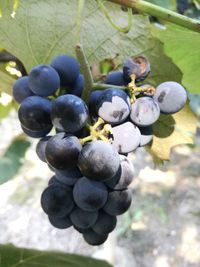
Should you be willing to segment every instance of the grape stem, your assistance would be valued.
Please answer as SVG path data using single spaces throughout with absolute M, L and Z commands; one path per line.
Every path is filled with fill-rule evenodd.
M 98 140 L 99 139 L 104 141 L 107 142 L 111 143 L 112 139 L 110 139 L 107 137 L 111 132 L 112 127 L 108 124 L 105 124 L 105 121 L 101 118 L 99 117 L 97 121 L 93 126 L 89 126 L 90 134 L 90 135 L 82 139 L 80 139 L 80 142 L 82 145 L 86 143 L 86 142 Z M 101 129 L 98 128 L 102 127 L 101 128 Z M 103 124 L 103 128 L 102 126 Z M 87 126 L 88 128 L 88 125 Z
M 156 17 L 173 23 L 178 25 L 189 29 L 196 32 L 200 32 L 200 21 L 195 19 L 189 18 L 185 16 L 159 6 L 146 1 L 140 0 L 108 0 L 108 1 L 127 7 L 132 8 L 138 12 L 138 13 L 147 14 L 151 16 L 155 16 Z

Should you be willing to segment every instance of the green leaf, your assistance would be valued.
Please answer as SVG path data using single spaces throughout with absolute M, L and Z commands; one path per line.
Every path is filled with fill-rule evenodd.
M 193 144 L 194 134 L 196 133 L 197 123 L 197 118 L 191 110 L 188 103 L 181 111 L 172 115 L 161 115 L 158 121 L 153 125 L 153 129 L 154 133 L 153 141 L 150 147 L 150 152 L 157 157 L 162 160 L 170 160 L 170 155 L 171 149 L 175 146 L 182 144 Z
M 0 245 L 0 266 L 5 267 L 48 267 L 56 267 L 54 266 L 63 267 L 110 267 L 112 266 L 104 261 L 97 260 L 87 257 L 76 255 L 57 252 L 50 252 L 24 249 L 22 248 L 17 248 L 11 245 Z
M 22 158 L 24 157 L 26 150 L 29 148 L 30 144 L 31 143 L 25 140 L 24 140 L 23 136 L 20 136 L 14 140 L 5 152 L 3 156 L 0 157 L 0 184 L 7 182 L 9 180 L 14 177 L 21 166 L 22 164 Z
M 59 2 L 52 0 L 47 1 L 25 0 L 21 0 L 14 18 L 10 16 L 12 10 L 12 6 L 9 1 L 3 1 L 3 15 L 0 26 L 0 42 L 6 50 L 12 53 L 22 61 L 28 71 L 36 64 L 49 63 L 53 57 L 59 54 L 66 53 L 70 55 L 75 55 L 74 47 L 77 41 L 75 22 L 76 20 L 77 1 L 61 0 Z M 126 56 L 143 55 L 149 58 L 152 66 L 152 72 L 150 80 L 154 85 L 168 79 L 180 81 L 181 77 L 181 73 L 168 57 L 164 55 L 162 44 L 152 36 L 150 29 L 150 25 L 147 17 L 139 15 L 134 16 L 132 28 L 128 34 L 120 33 L 110 25 L 105 17 L 98 8 L 96 1 L 88 0 L 85 5 L 82 32 L 82 39 L 85 52 L 90 64 L 92 65 L 106 58 L 114 58 L 117 54 L 121 63 Z M 107 3 L 106 5 L 115 21 L 122 26 L 127 25 L 127 15 L 118 5 Z
M 166 52 L 168 56 L 172 58 L 173 62 L 179 67 L 183 74 L 182 82 L 185 87 L 189 92 L 194 93 L 200 93 L 200 37 L 199 33 L 196 33 L 180 27 L 174 25 L 168 24 L 166 30 L 156 30 L 153 27 L 153 33 L 164 43 L 164 47 Z
M 167 9 L 174 10 L 176 10 L 176 4 L 175 0 L 164 0 L 166 1 L 160 0 L 147 0 L 147 2 L 154 3 L 152 4 L 158 5 Z
M 8 105 L 4 105 L 0 104 L 0 120 L 1 120 L 6 117 L 7 117 L 13 107 L 13 103 L 11 101 Z

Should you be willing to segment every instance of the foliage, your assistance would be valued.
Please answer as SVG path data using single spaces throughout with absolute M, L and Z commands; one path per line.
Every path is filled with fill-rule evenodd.
M 17 248 L 11 245 L 0 245 L 0 263 L 2 267 L 9 267 L 13 266 L 24 267 L 46 267 L 44 266 L 53 267 L 57 266 L 62 267 L 81 267 L 85 266 L 90 267 L 96 266 L 97 267 L 111 267 L 111 265 L 103 261 L 94 260 L 94 259 L 82 256 L 76 255 L 57 252 L 49 252 L 39 251 L 21 248 Z

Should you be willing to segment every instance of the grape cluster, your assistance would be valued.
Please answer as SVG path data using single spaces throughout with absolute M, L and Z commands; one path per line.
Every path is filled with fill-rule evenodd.
M 37 144 L 36 151 L 38 157 L 50 167 L 54 174 L 41 196 L 41 205 L 51 224 L 57 228 L 64 229 L 72 226 L 83 235 L 85 241 L 91 245 L 101 245 L 107 238 L 109 233 L 113 231 L 117 222 L 117 216 L 127 211 L 131 204 L 132 196 L 131 192 L 128 188 L 134 177 L 134 167 L 127 157 L 128 153 L 151 142 L 153 135 L 152 125 L 157 121 L 161 113 L 172 114 L 180 110 L 186 102 L 187 96 L 185 89 L 178 83 L 170 81 L 160 84 L 156 89 L 152 86 L 147 84 L 140 85 L 150 72 L 150 65 L 147 59 L 143 57 L 130 58 L 126 59 L 123 65 L 123 71 L 115 71 L 108 74 L 105 81 L 108 86 L 105 90 L 92 91 L 87 105 L 81 98 L 84 87 L 84 77 L 80 73 L 79 63 L 73 58 L 67 55 L 60 55 L 53 59 L 50 65 L 39 65 L 33 68 L 28 75 L 17 80 L 13 87 L 13 94 L 15 99 L 20 105 L 18 115 L 23 131 L 28 135 L 35 138 L 41 138 Z M 53 127 L 56 134 L 48 135 L 52 129 Z

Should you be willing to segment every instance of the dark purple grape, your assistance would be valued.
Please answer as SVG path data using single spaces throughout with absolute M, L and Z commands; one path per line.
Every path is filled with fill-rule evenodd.
M 72 223 L 68 215 L 65 216 L 60 218 L 61 217 L 53 216 L 48 216 L 48 218 L 51 224 L 55 227 L 59 229 L 66 229 L 72 226 Z
M 82 177 L 83 176 L 79 169 L 76 166 L 75 168 L 64 170 L 55 170 L 57 180 L 67 185 L 72 186 L 78 181 L 78 179 Z
M 34 95 L 29 86 L 28 81 L 28 76 L 24 76 L 20 78 L 14 83 L 13 88 L 13 96 L 16 102 L 20 103 L 26 98 L 30 96 L 32 96 Z
M 37 144 L 36 149 L 36 153 L 40 160 L 44 162 L 46 162 L 46 157 L 45 153 L 46 147 L 48 140 L 53 136 L 46 136 L 42 138 L 41 138 Z
M 91 229 L 87 229 L 89 230 L 83 232 L 83 237 L 86 242 L 91 245 L 96 246 L 94 245 L 99 245 L 103 244 L 106 240 L 108 236 L 107 234 L 102 235 L 98 234 Z
M 98 216 L 98 212 L 96 211 L 91 212 L 85 211 L 77 207 L 75 207 L 71 213 L 70 216 L 71 221 L 75 227 L 79 228 L 80 229 L 87 229 L 94 225 L 94 224 L 96 221 Z
M 139 127 L 139 129 L 141 133 L 141 135 L 140 146 L 144 146 L 151 142 L 153 138 L 153 127 L 151 126 L 147 126 L 145 127 Z
M 92 226 L 92 230 L 93 230 L 97 233 L 101 235 L 108 234 L 114 230 L 116 226 L 117 222 L 117 217 L 108 214 L 102 210 L 100 210 L 99 213 L 98 218 L 95 224 Z
M 121 71 L 112 71 L 114 72 L 110 72 L 107 76 L 105 82 L 107 84 L 119 86 L 121 86 L 125 85 L 125 82 L 123 76 L 123 72 Z

